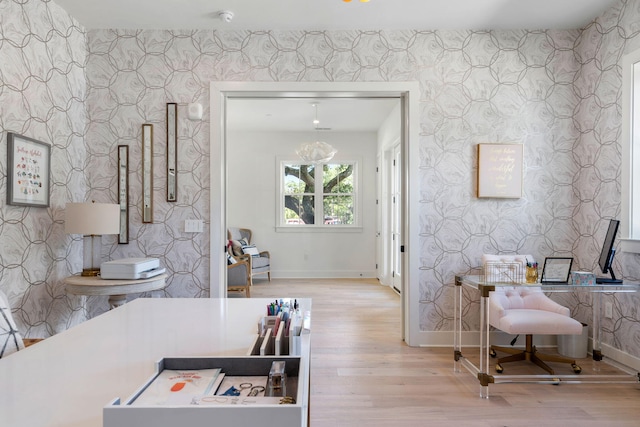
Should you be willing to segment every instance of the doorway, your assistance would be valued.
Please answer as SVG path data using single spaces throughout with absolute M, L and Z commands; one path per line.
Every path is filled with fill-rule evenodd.
M 219 82 L 211 84 L 211 246 L 211 297 L 222 297 L 226 295 L 225 261 L 223 252 L 217 253 L 213 248 L 222 247 L 226 236 L 226 182 L 228 178 L 226 167 L 226 139 L 227 133 L 225 117 L 228 100 L 236 98 L 306 98 L 311 99 L 334 98 L 397 98 L 401 100 L 402 107 L 401 122 L 401 142 L 398 155 L 405 159 L 409 158 L 409 135 L 416 139 L 417 131 L 409 129 L 409 117 L 417 117 L 417 83 L 268 83 Z M 399 239 L 403 246 L 411 245 L 408 231 L 417 214 L 416 210 L 409 209 L 410 198 L 408 189 L 409 173 L 402 173 L 402 191 L 399 206 L 402 206 Z M 417 306 L 410 302 L 411 292 L 404 292 L 402 299 L 403 337 L 411 346 L 411 338 L 406 336 L 410 325 L 419 326 Z M 400 256 L 398 260 L 401 285 L 400 289 L 410 289 L 406 284 L 410 277 L 411 258 L 418 257 L 417 253 L 411 257 Z M 409 113 L 409 104 L 413 107 Z

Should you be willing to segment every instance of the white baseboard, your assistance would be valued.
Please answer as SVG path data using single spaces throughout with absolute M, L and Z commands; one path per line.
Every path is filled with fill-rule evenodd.
M 363 278 L 369 279 L 372 278 L 377 278 L 377 274 L 376 270 L 366 271 L 350 271 L 346 270 L 340 271 L 329 271 L 325 270 L 311 271 L 306 270 L 302 271 L 279 271 L 273 270 L 271 273 L 272 278 L 285 279 L 322 279 Z
M 640 372 L 640 358 L 637 357 L 605 344 L 602 344 L 601 350 L 605 360 L 610 359 L 620 364 L 630 368 L 635 371 Z M 589 351 L 591 351 L 592 345 L 592 339 L 590 339 L 589 347 Z

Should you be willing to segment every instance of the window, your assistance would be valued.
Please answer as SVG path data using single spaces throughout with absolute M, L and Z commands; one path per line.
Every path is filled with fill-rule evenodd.
M 622 144 L 622 175 L 621 182 L 622 186 L 621 247 L 623 251 L 640 253 L 640 49 L 626 55 L 623 59 L 623 86 L 622 90 L 623 124 L 621 146 Z
M 280 212 L 279 226 L 295 228 L 350 226 L 357 226 L 359 222 L 357 216 L 357 185 L 356 162 L 351 162 L 316 164 L 302 164 L 290 162 L 281 162 L 280 172 L 281 186 L 278 203 Z

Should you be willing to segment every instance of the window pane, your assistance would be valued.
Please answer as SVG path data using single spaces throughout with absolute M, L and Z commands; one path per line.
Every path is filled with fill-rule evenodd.
M 323 167 L 323 189 L 325 194 L 328 193 L 349 194 L 353 193 L 353 164 L 325 164 Z
M 284 187 L 285 193 L 289 194 L 298 193 L 313 193 L 315 190 L 315 165 L 285 165 Z
M 324 218 L 324 224 L 329 225 L 350 225 L 354 224 L 354 217 L 353 196 L 326 196 L 323 198 Z
M 315 197 L 310 195 L 285 195 L 285 208 L 284 212 L 285 218 L 285 224 L 314 224 L 315 216 L 314 209 Z

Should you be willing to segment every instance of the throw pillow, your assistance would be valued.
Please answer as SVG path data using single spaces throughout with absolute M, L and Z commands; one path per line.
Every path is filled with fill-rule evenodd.
M 260 255 L 258 250 L 255 245 L 246 245 L 241 247 L 244 254 L 250 255 L 253 257 L 259 257 Z
M 228 265 L 232 265 L 237 263 L 237 260 L 232 256 L 228 253 L 227 254 L 227 261 Z
M 15 323 L 8 303 L 8 298 L 0 291 L 0 358 L 7 356 L 17 351 L 24 349 L 23 341 Z
M 234 256 L 238 256 L 243 254 L 242 249 L 242 244 L 237 240 L 231 240 L 231 244 L 232 252 Z

